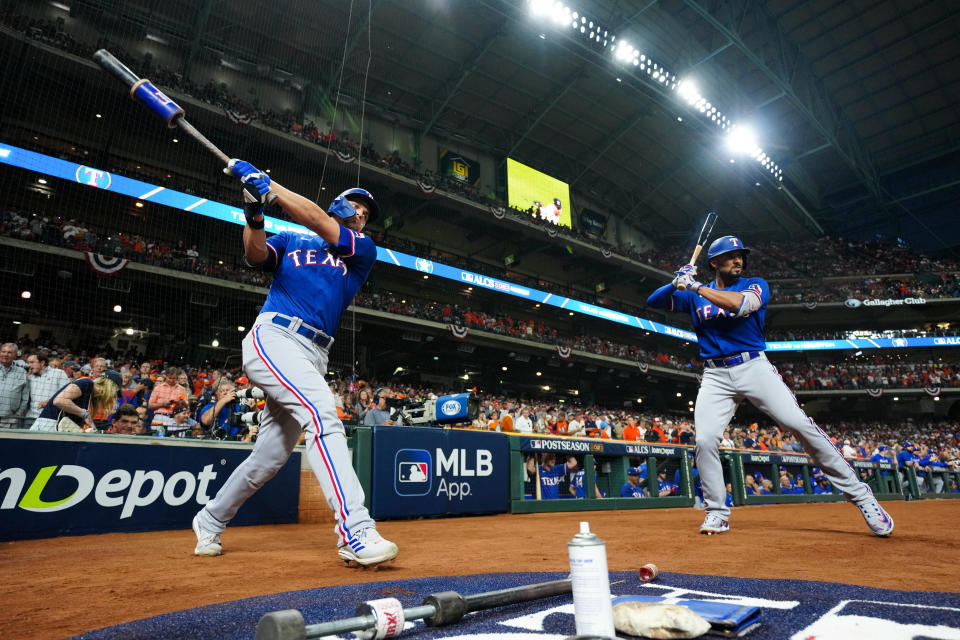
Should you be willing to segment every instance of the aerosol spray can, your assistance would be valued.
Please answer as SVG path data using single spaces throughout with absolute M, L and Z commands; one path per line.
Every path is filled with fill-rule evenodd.
M 580 522 L 580 531 L 568 544 L 575 617 L 576 634 L 600 636 L 614 638 L 616 634 L 613 622 L 613 615 L 605 543 L 589 530 L 589 522 Z

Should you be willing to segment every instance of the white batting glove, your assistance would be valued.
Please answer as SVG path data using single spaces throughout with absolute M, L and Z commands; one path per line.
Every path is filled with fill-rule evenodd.
M 692 277 L 697 274 L 697 267 L 691 264 L 687 264 L 682 267 L 674 273 L 681 275 L 688 275 Z

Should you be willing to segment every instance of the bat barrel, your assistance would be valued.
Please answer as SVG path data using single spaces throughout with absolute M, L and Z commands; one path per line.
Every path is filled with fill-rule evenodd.
M 132 88 L 136 83 L 140 81 L 140 78 L 108 51 L 105 49 L 99 49 L 93 54 L 93 58 L 102 68 L 110 73 L 127 87 Z

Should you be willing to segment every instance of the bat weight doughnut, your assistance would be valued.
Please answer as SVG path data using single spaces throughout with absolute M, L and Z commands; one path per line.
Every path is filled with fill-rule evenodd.
M 446 591 L 428 595 L 422 602 L 422 606 L 433 606 L 436 611 L 435 615 L 423 618 L 427 626 L 436 627 L 448 625 L 459 621 L 468 610 L 466 601 L 462 595 L 453 591 Z

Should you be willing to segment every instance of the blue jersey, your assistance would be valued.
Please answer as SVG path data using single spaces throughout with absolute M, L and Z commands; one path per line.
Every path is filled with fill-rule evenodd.
M 559 483 L 561 478 L 566 474 L 567 470 L 566 465 L 555 465 L 549 470 L 540 464 L 539 471 L 541 490 L 541 499 L 555 499 L 559 498 Z
M 572 483 L 575 489 L 577 499 L 578 498 L 586 498 L 585 481 L 585 472 L 581 468 L 573 477 L 573 481 Z M 597 485 L 597 475 L 595 471 L 594 484 Z M 605 494 L 601 491 L 601 497 Z
M 267 240 L 268 249 L 274 253 L 276 266 L 272 284 L 262 309 L 262 313 L 273 312 L 300 318 L 306 323 L 325 332 L 328 336 L 335 336 L 341 316 L 367 278 L 376 260 L 376 247 L 372 240 L 364 234 L 341 226 L 338 244 L 330 244 L 318 235 L 288 231 L 273 236 Z
M 644 489 L 638 486 L 633 486 L 630 482 L 626 482 L 621 488 L 620 493 L 620 497 L 637 498 L 642 498 L 646 496 Z
M 723 291 L 741 292 L 744 296 L 755 295 L 761 304 L 758 310 L 744 317 L 736 317 L 735 313 L 725 311 L 702 296 L 689 290 L 679 291 L 669 284 L 656 291 L 648 298 L 648 305 L 659 308 L 666 308 L 668 298 L 670 310 L 690 313 L 698 338 L 701 358 L 709 359 L 732 355 L 747 351 L 763 351 L 767 348 L 763 329 L 766 309 L 769 301 L 769 287 L 765 280 L 758 278 L 739 278 Z M 714 280 L 702 286 L 712 289 L 718 289 Z

